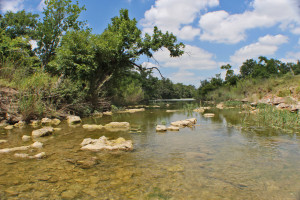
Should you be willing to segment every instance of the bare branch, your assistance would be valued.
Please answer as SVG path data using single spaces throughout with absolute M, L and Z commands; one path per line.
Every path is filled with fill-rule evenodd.
M 148 68 L 144 68 L 140 65 L 138 65 L 135 63 L 130 61 L 130 63 L 136 67 L 140 70 L 142 71 L 145 70 L 151 70 L 156 69 L 159 73 L 162 79 L 165 79 L 161 72 L 160 72 L 159 68 L 155 67 Z

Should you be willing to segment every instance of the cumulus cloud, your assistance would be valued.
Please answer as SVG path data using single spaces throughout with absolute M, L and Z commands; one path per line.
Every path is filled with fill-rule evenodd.
M 144 19 L 141 20 L 141 24 L 143 27 L 145 32 L 151 33 L 154 26 L 158 26 L 158 28 L 164 31 L 168 31 L 172 32 L 177 36 L 182 39 L 187 40 L 193 40 L 195 36 L 200 35 L 200 29 L 196 27 L 192 27 L 191 25 L 194 21 L 199 15 L 201 10 L 207 9 L 205 8 L 219 5 L 219 0 L 184 0 L 186 1 L 178 0 L 156 0 L 155 4 L 147 11 L 145 13 Z
M 246 59 L 256 58 L 260 56 L 268 56 L 272 55 L 278 50 L 278 46 L 280 45 L 288 42 L 288 37 L 281 35 L 277 35 L 273 36 L 271 35 L 267 35 L 258 39 L 258 42 L 245 46 L 240 49 L 236 51 L 234 55 L 230 57 L 230 60 L 232 64 L 236 66 L 240 66 Z
M 179 71 L 174 73 L 170 75 L 169 79 L 176 83 L 182 83 L 187 85 L 191 84 L 196 86 L 197 88 L 200 84 L 200 80 L 203 78 L 200 76 L 198 76 L 193 72 L 185 70 L 179 70 Z
M 254 0 L 251 4 L 252 10 L 248 10 L 243 13 L 239 14 L 233 14 L 231 15 L 227 12 L 223 10 L 212 12 L 207 13 L 202 16 L 199 21 L 199 25 L 202 31 L 203 31 L 200 38 L 202 40 L 212 41 L 220 43 L 226 43 L 231 44 L 239 42 L 246 39 L 246 31 L 250 29 L 265 27 L 271 27 L 278 24 L 282 30 L 288 29 L 294 33 L 300 33 L 300 18 L 298 5 L 296 0 Z
M 2 12 L 13 11 L 11 12 L 16 12 L 21 10 L 24 9 L 24 0 L 1 0 L 0 3 L 0 8 Z
M 281 62 L 286 62 L 286 63 L 290 62 L 293 63 L 297 63 L 298 60 L 300 60 L 300 52 L 287 52 L 286 57 L 279 60 L 283 61 Z
M 198 47 L 189 45 L 186 45 L 185 49 L 185 53 L 184 55 L 180 57 L 172 58 L 169 56 L 169 51 L 166 49 L 164 49 L 155 53 L 154 54 L 154 58 L 159 62 L 161 66 L 166 67 L 179 68 L 184 69 L 188 69 L 205 70 L 214 69 L 218 67 L 218 63 L 214 60 L 214 55 Z

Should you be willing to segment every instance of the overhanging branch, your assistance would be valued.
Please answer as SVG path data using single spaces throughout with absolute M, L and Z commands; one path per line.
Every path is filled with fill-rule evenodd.
M 165 79 L 161 72 L 160 71 L 157 67 L 145 68 L 141 67 L 143 66 L 138 65 L 135 63 L 130 61 L 131 64 L 138 68 L 142 71 L 143 70 L 149 70 L 156 69 L 159 73 L 162 79 Z

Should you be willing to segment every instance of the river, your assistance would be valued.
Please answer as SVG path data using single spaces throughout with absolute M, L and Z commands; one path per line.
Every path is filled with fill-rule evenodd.
M 31 150 L 31 155 L 42 151 L 46 152 L 47 157 L 42 159 L 27 159 L 15 158 L 12 153 L 0 154 L 0 199 L 177 199 L 282 199 L 300 199 L 300 192 L 300 139 L 299 134 L 285 134 L 266 128 L 261 128 L 242 129 L 239 124 L 240 115 L 238 109 L 222 110 L 215 109 L 206 111 L 216 113 L 214 118 L 206 118 L 200 113 L 184 111 L 172 112 L 166 112 L 166 109 L 181 109 L 182 105 L 171 104 L 170 108 L 149 108 L 143 112 L 120 114 L 98 118 L 84 118 L 82 124 L 104 124 L 114 121 L 120 122 L 125 121 L 130 123 L 132 131 L 120 132 L 110 132 L 103 130 L 88 131 L 80 127 L 69 127 L 65 121 L 56 127 L 63 129 L 54 134 L 40 139 L 44 146 L 42 150 Z M 134 150 L 129 152 L 118 151 L 110 152 L 105 151 L 99 152 L 81 151 L 80 144 L 84 138 L 98 138 L 104 135 L 112 139 L 120 137 L 132 140 L 134 145 Z M 31 135 L 33 127 L 27 126 L 22 129 L 0 130 L 0 139 L 9 140 L 4 144 L 0 144 L 0 148 L 13 147 L 32 144 L 32 140 L 24 143 L 21 139 L 22 135 Z M 184 128 L 177 132 L 157 133 L 155 129 L 157 124 L 169 124 L 174 121 L 187 119 L 193 117 L 197 118 L 197 124 L 192 128 Z M 98 161 L 89 167 L 81 167 L 81 163 L 92 158 Z

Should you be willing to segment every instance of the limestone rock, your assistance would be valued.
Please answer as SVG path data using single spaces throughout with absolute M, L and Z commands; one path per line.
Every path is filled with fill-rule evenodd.
M 23 121 L 19 121 L 18 123 L 14 124 L 14 127 L 19 128 L 23 128 L 25 126 L 25 122 Z
M 61 120 L 60 120 L 56 118 L 51 120 L 51 124 L 56 126 L 60 124 L 61 122 Z
M 51 125 L 52 120 L 48 118 L 42 118 L 41 123 L 43 125 Z
M 13 125 L 9 125 L 5 127 L 4 128 L 4 129 L 9 130 L 13 129 L 15 127 Z
M 123 138 L 119 138 L 116 140 L 109 140 L 104 136 L 103 136 L 98 139 L 94 139 L 88 138 L 84 139 L 82 143 L 81 144 L 81 149 L 84 150 L 98 151 L 103 150 L 132 150 L 133 148 L 132 141 L 130 140 L 126 140 Z
M 166 110 L 167 113 L 179 112 L 181 110 Z
M 67 119 L 68 124 L 71 125 L 75 125 L 81 123 L 81 118 L 78 116 L 68 116 Z
M 53 127 L 43 127 L 43 128 L 36 130 L 32 131 L 32 137 L 34 138 L 46 136 L 52 134 L 54 130 Z
M 202 108 L 198 108 L 193 110 L 195 112 L 197 112 L 202 113 L 206 110 Z
M 217 104 L 216 108 L 220 109 L 224 109 L 225 106 L 224 103 L 220 103 L 218 104 Z
M 40 125 L 40 121 L 38 120 L 31 120 L 31 124 L 29 124 L 35 128 L 39 126 Z
M 22 146 L 20 147 L 16 147 L 10 148 L 0 149 L 0 153 L 8 153 L 16 151 L 22 151 L 27 150 L 31 147 L 29 146 Z
M 93 130 L 101 129 L 105 126 L 93 124 L 85 124 L 82 126 L 84 129 Z
M 28 142 L 31 138 L 31 137 L 27 135 L 23 135 L 22 137 L 22 141 L 26 142 L 27 140 Z
M 179 131 L 180 128 L 175 126 L 170 126 L 166 129 L 169 131 Z
M 114 113 L 108 111 L 107 112 L 103 112 L 103 115 L 107 115 L 110 116 Z
M 163 132 L 167 131 L 167 127 L 163 125 L 157 125 L 156 127 L 156 131 L 159 132 Z
M 215 116 L 215 114 L 213 113 L 208 113 L 204 114 L 204 117 L 209 118 L 211 118 Z
M 128 131 L 130 128 L 130 124 L 127 122 L 112 122 L 108 124 L 107 124 L 104 126 L 106 130 L 114 132 L 115 131 Z
M 119 111 L 116 113 L 133 113 L 145 111 L 145 108 L 142 108 L 138 109 L 127 109 L 123 111 Z
M 5 143 L 7 143 L 7 140 L 0 140 L 0 144 Z
M 192 120 L 183 120 L 179 121 L 176 121 L 171 123 L 172 126 L 182 127 L 191 126 L 194 124 Z
M 35 142 L 31 145 L 31 147 L 40 149 L 41 148 L 43 147 L 43 143 L 37 141 Z

